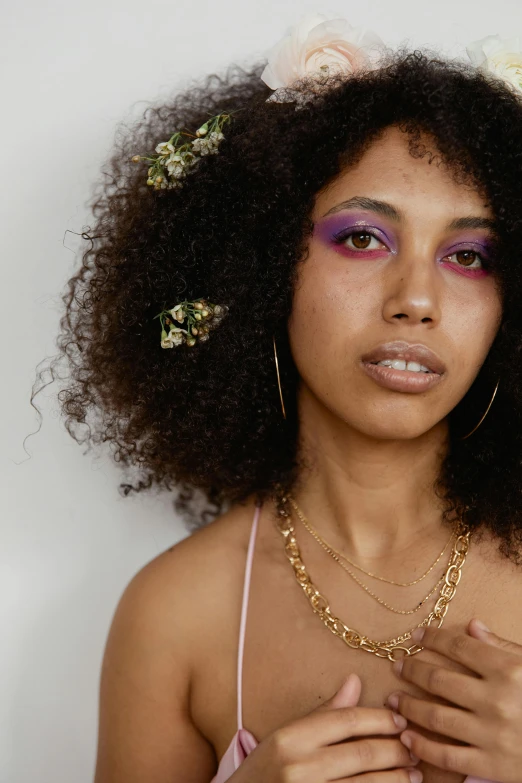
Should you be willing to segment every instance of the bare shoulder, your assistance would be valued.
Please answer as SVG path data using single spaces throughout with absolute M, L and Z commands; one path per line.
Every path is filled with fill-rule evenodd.
M 221 608 L 226 612 L 230 604 L 226 599 L 227 595 L 237 595 L 237 587 L 242 578 L 251 521 L 254 511 L 253 500 L 242 505 L 238 504 L 205 526 L 196 530 L 145 564 L 130 581 L 123 594 L 120 603 L 132 603 L 133 609 L 144 613 L 148 624 L 157 626 L 161 634 L 171 635 L 178 640 L 178 654 L 192 661 L 194 653 L 190 643 L 198 641 L 198 634 L 190 632 L 200 626 L 202 621 L 208 622 Z M 181 640 L 179 634 L 181 622 L 184 632 Z M 219 596 L 219 603 L 214 599 Z
M 167 597 L 167 604 L 172 606 L 172 601 L 183 604 L 190 613 L 197 610 L 198 616 L 207 620 L 219 613 L 221 607 L 225 612 L 230 607 L 227 596 L 238 596 L 238 585 L 242 582 L 247 547 L 255 507 L 254 501 L 250 500 L 244 504 L 238 504 L 205 526 L 196 530 L 146 564 L 134 578 L 135 581 L 153 582 L 157 588 L 161 588 Z
M 144 565 L 127 584 L 115 610 L 104 653 L 100 682 L 100 702 L 98 748 L 95 783 L 115 783 L 123 779 L 128 783 L 178 783 L 207 783 L 215 772 L 216 760 L 214 749 L 192 720 L 190 694 L 203 652 L 219 636 L 218 631 L 232 622 L 240 595 L 251 520 L 255 509 L 253 500 L 235 506 L 212 522 L 189 535 Z

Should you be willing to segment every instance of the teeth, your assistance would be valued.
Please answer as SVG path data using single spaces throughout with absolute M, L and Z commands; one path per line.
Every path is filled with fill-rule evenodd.
M 404 360 L 397 359 L 397 360 L 386 359 L 376 363 L 383 366 L 390 367 L 397 370 L 407 370 L 411 372 L 431 372 L 428 368 L 416 362 L 411 361 L 407 362 Z

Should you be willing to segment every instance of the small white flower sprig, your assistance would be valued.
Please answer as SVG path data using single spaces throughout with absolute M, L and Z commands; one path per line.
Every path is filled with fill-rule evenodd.
M 158 153 L 158 158 L 152 158 L 136 155 L 131 158 L 132 162 L 147 161 L 152 163 L 148 170 L 147 185 L 152 186 L 155 190 L 181 188 L 186 175 L 202 157 L 208 154 L 217 154 L 219 145 L 224 137 L 222 129 L 234 112 L 217 114 L 209 119 L 193 134 L 185 131 L 176 131 L 168 141 L 159 143 L 154 150 Z M 184 141 L 182 137 L 189 137 L 190 141 Z
M 185 343 L 191 347 L 197 343 L 208 340 L 210 330 L 219 324 L 227 313 L 229 308 L 225 305 L 214 304 L 203 298 L 179 303 L 169 310 L 164 310 L 153 318 L 160 318 L 161 326 L 161 348 L 171 348 Z M 174 325 L 173 320 L 182 323 L 186 320 L 185 328 Z M 170 327 L 168 334 L 165 326 Z

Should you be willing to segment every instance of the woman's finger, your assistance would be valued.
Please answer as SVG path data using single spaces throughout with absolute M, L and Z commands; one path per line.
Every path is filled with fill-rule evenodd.
M 396 735 L 406 728 L 406 719 L 389 709 L 377 708 L 348 707 L 322 711 L 317 710 L 304 717 L 290 723 L 277 730 L 274 734 L 277 744 L 282 748 L 293 748 L 297 755 L 304 754 L 314 747 L 318 749 L 327 745 L 345 741 L 351 738 L 372 735 Z
M 497 635 L 484 625 L 481 621 L 474 617 L 468 624 L 468 633 L 479 639 L 487 642 L 516 655 L 522 657 L 522 646 L 518 644 Z
M 408 768 L 384 771 L 377 773 L 363 773 L 360 775 L 340 778 L 336 783 L 421 783 L 423 779 L 422 773 L 417 769 L 413 767 L 406 767 Z
M 409 729 L 401 734 L 400 739 L 412 753 L 416 756 L 440 769 L 458 772 L 465 775 L 476 776 L 481 778 L 485 776 L 490 777 L 492 773 L 490 759 L 480 750 L 475 747 L 441 743 L 427 738 L 423 735 Z
M 398 695 L 398 709 L 401 715 L 418 725 L 443 736 L 481 747 L 484 745 L 484 736 L 485 728 L 482 720 L 474 714 L 457 707 L 447 706 L 430 701 L 423 700 L 401 691 Z
M 364 738 L 323 748 L 315 760 L 310 755 L 304 760 L 303 773 L 303 779 L 312 781 L 319 780 L 336 781 L 340 779 L 367 772 L 388 770 L 412 766 L 412 758 L 410 752 L 398 738 L 391 739 L 381 738 Z M 294 772 L 296 781 L 300 780 L 298 765 Z
M 406 657 L 394 663 L 392 667 L 395 672 L 401 679 L 415 684 L 427 692 L 440 697 L 452 703 L 474 711 L 484 702 L 485 696 L 482 679 L 473 674 L 465 674 L 423 661 L 416 657 Z
M 435 651 L 465 666 L 472 671 L 486 677 L 493 677 L 500 669 L 509 667 L 518 656 L 513 653 L 493 645 L 488 644 L 465 633 L 460 633 L 447 629 L 430 626 L 424 628 L 417 628 L 412 634 L 412 639 L 422 647 Z

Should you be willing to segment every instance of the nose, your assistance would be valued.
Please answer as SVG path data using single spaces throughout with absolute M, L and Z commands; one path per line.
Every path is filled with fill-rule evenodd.
M 386 321 L 393 323 L 400 321 L 413 325 L 424 324 L 428 327 L 432 327 L 439 323 L 441 314 L 440 303 L 440 280 L 437 274 L 437 266 L 434 262 L 433 256 L 416 253 L 411 255 L 396 256 L 394 263 L 387 267 L 383 295 L 383 316 Z

